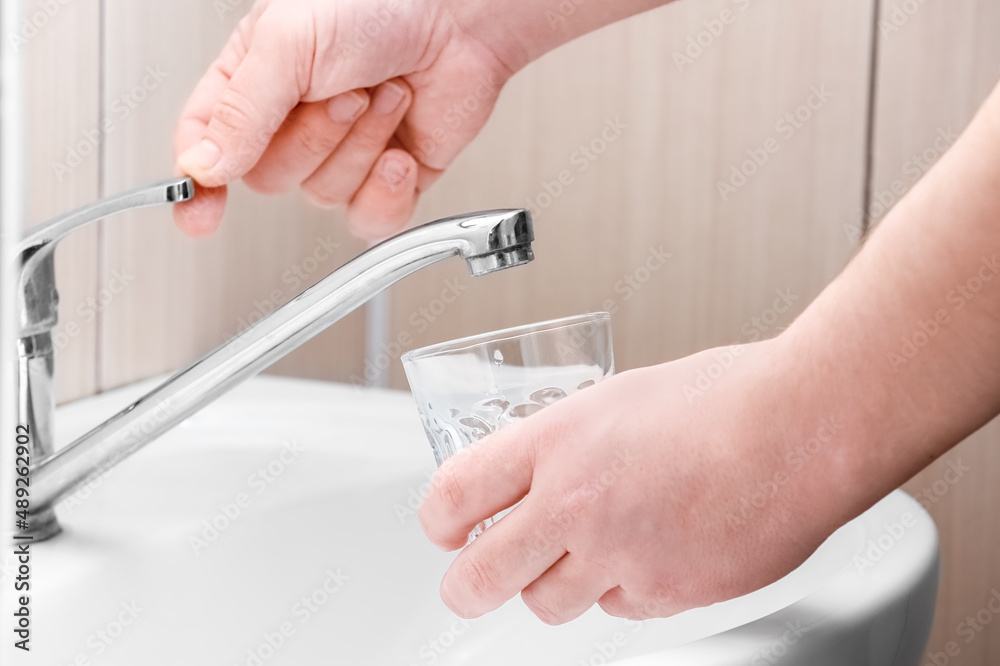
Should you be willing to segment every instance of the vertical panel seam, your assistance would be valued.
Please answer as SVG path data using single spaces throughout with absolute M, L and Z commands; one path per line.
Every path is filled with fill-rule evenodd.
M 863 175 L 864 180 L 861 219 L 861 230 L 859 236 L 859 244 L 866 238 L 870 230 L 870 215 L 872 194 L 874 186 L 875 132 L 878 86 L 879 56 L 880 37 L 879 24 L 882 0 L 872 0 L 871 36 L 870 41 L 870 54 L 868 78 L 868 93 L 866 113 L 865 160 Z
M 103 123 L 106 110 L 107 75 L 106 68 L 106 0 L 98 0 L 98 52 L 97 56 L 98 78 L 98 93 L 97 108 L 99 125 Z M 105 391 L 103 373 L 106 311 L 101 310 L 95 319 L 94 380 L 96 394 Z M 100 294 L 106 274 L 106 239 L 105 220 L 99 220 L 96 227 L 95 297 Z M 97 143 L 97 195 L 99 199 L 105 197 L 105 176 L 107 152 L 106 136 L 99 132 Z

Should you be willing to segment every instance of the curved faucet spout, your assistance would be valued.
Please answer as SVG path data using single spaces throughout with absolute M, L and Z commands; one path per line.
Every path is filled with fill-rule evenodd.
M 395 282 L 419 269 L 455 255 L 465 258 L 470 273 L 475 276 L 530 262 L 533 258 L 531 244 L 534 238 L 530 215 L 524 210 L 496 210 L 445 219 L 420 226 L 377 245 L 339 269 L 271 314 L 176 375 L 124 410 L 32 468 L 32 510 L 40 516 L 39 539 L 58 530 L 44 524 L 46 515 L 54 518 L 51 508 L 60 500 L 220 396 L 266 368 Z

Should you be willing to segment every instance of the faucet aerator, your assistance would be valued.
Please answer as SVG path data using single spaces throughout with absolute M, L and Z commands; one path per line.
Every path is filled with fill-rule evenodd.
M 534 258 L 533 252 L 529 244 L 507 250 L 467 259 L 467 265 L 471 276 L 476 277 L 499 271 L 531 262 Z

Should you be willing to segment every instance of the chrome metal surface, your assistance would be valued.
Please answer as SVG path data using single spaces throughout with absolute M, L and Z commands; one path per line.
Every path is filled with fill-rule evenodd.
M 252 377 L 401 278 L 431 264 L 457 255 L 465 259 L 471 275 L 477 276 L 532 261 L 533 230 L 530 215 L 524 210 L 495 210 L 448 218 L 421 226 L 376 245 L 282 307 L 176 375 L 81 438 L 32 467 L 32 511 L 45 512 L 76 489 L 104 474 L 112 466 L 245 380 Z
M 13 268 L 14 248 L 21 237 L 27 209 L 27 150 L 26 93 L 24 69 L 26 49 L 14 47 L 0 49 L 0 426 L 0 449 L 5 457 L 0 466 L 0 533 L 5 539 L 14 533 L 16 506 L 14 460 L 17 411 L 18 373 L 16 309 L 17 295 L 17 276 Z M 26 5 L 20 2 L 0 2 L 0 35 L 18 35 Z M 9 664 L 14 658 L 13 653 L 21 651 L 14 648 L 13 641 L 1 641 L 0 646 L 0 663 Z M 14 595 L 0 592 L 0 613 L 6 618 L 14 611 Z
M 56 287 L 54 265 L 54 250 L 59 240 L 88 224 L 125 211 L 156 205 L 189 200 L 194 196 L 194 184 L 190 178 L 172 178 L 143 186 L 63 215 L 26 232 L 15 246 L 12 259 L 3 262 L 6 269 L 11 269 L 17 286 L 18 370 L 18 423 L 27 426 L 31 435 L 32 460 L 41 460 L 53 452 L 54 360 L 51 332 L 58 320 L 58 293 Z M 39 539 L 57 533 L 59 528 L 51 508 L 40 506 L 32 521 L 32 531 Z
M 56 242 L 86 225 L 125 211 L 156 205 L 185 201 L 194 197 L 194 184 L 190 178 L 172 178 L 147 185 L 78 209 L 29 230 L 16 247 L 16 260 L 20 262 L 18 292 L 20 296 L 20 335 L 24 337 L 53 329 L 57 321 L 58 297 L 55 286 L 53 255 Z

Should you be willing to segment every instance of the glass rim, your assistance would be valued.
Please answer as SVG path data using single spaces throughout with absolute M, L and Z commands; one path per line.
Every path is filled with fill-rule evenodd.
M 611 314 L 605 311 L 598 311 L 564 317 L 546 321 L 516 326 L 498 330 L 464 337 L 427 346 L 406 352 L 400 357 L 402 363 L 438 355 L 462 351 L 483 345 L 488 343 L 505 341 L 574 326 L 584 323 L 610 320 Z

